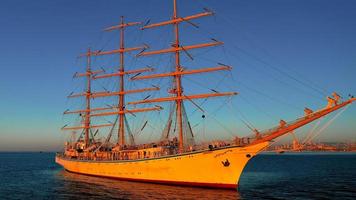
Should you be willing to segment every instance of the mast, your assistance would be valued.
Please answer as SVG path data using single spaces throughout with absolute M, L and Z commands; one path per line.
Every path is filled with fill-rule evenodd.
M 85 133 L 84 140 L 86 149 L 90 145 L 90 141 L 89 136 L 91 127 L 92 128 L 100 128 L 105 127 L 112 126 L 112 124 L 108 124 L 92 125 L 91 122 L 91 112 L 93 112 L 110 109 L 112 108 L 97 108 L 91 109 L 91 99 L 93 96 L 93 94 L 91 90 L 91 81 L 94 75 L 104 72 L 101 70 L 92 71 L 91 66 L 91 57 L 93 52 L 92 52 L 90 48 L 88 48 L 87 52 L 79 56 L 80 57 L 86 57 L 86 68 L 85 73 L 75 73 L 73 77 L 73 78 L 86 77 L 86 87 L 85 92 L 77 94 L 71 94 L 67 97 L 70 98 L 81 97 L 85 97 L 85 105 L 86 103 L 85 109 L 81 110 L 75 110 L 73 111 L 67 110 L 62 114 L 80 114 L 82 117 L 84 114 L 84 122 L 82 126 L 67 127 L 67 125 L 66 125 L 60 129 L 63 130 L 80 130 L 80 129 L 84 130 L 84 135 Z
M 109 108 L 95 108 L 93 109 L 87 108 L 90 117 L 95 117 L 113 115 L 118 115 L 118 120 L 119 124 L 118 131 L 118 139 L 117 143 L 120 147 L 126 145 L 125 138 L 125 126 L 128 126 L 125 121 L 126 113 L 131 113 L 153 111 L 162 109 L 161 107 L 157 106 L 149 108 L 143 108 L 133 109 L 129 110 L 125 108 L 125 95 L 128 94 L 144 92 L 148 91 L 159 90 L 159 87 L 155 87 L 132 90 L 125 90 L 125 76 L 132 74 L 140 74 L 143 72 L 151 71 L 154 69 L 149 67 L 139 69 L 129 70 L 125 70 L 124 56 L 126 52 L 141 50 L 141 52 L 145 50 L 149 46 L 145 45 L 139 47 L 125 48 L 124 39 L 124 32 L 126 27 L 142 24 L 139 22 L 124 22 L 124 18 L 125 17 L 121 16 L 119 25 L 112 26 L 104 30 L 107 31 L 119 30 L 120 34 L 119 47 L 120 48 L 109 51 L 100 51 L 102 50 L 88 52 L 88 55 L 93 56 L 98 56 L 115 54 L 119 54 L 119 66 L 117 72 L 115 73 L 91 76 L 90 78 L 95 79 L 108 78 L 118 76 L 119 87 L 118 91 L 111 92 L 107 91 L 92 92 L 88 95 L 90 99 L 91 98 L 96 98 L 112 96 L 118 96 L 118 101 L 117 105 Z M 113 110 L 115 111 L 96 113 L 90 113 L 90 111 L 102 111 L 105 110 Z M 77 94 L 73 95 L 68 96 L 70 97 L 75 97 L 84 96 L 87 94 Z M 81 112 L 81 110 L 77 111 L 73 111 L 67 112 L 67 114 Z
M 182 109 L 182 100 L 180 99 L 182 95 L 181 74 L 176 74 L 175 77 L 176 88 L 175 89 L 177 99 L 176 101 L 177 109 L 176 116 L 177 114 L 177 119 L 179 135 L 179 148 L 180 152 L 183 152 L 184 147 L 183 142 L 183 130 Z M 179 40 L 179 25 L 178 23 L 174 23 L 175 43 L 175 48 L 176 48 L 180 47 Z M 180 51 L 176 51 L 175 54 L 175 72 L 179 72 L 181 71 L 180 60 Z M 176 0 L 173 0 L 174 5 L 173 16 L 173 20 L 177 20 L 177 7 Z
M 85 144 L 86 148 L 89 147 L 89 141 L 90 123 L 90 105 L 91 87 L 91 56 L 90 52 L 91 52 L 90 48 L 88 48 L 87 55 L 87 59 L 86 74 L 86 78 L 87 84 L 85 100 L 86 98 L 86 109 L 84 126 L 85 134 Z
M 168 53 L 174 53 L 175 59 L 175 67 L 174 71 L 167 73 L 161 74 L 157 74 L 142 76 L 137 76 L 130 79 L 135 80 L 139 80 L 163 77 L 173 77 L 173 89 L 169 92 L 174 94 L 174 96 L 160 98 L 154 99 L 147 99 L 139 101 L 134 102 L 130 102 L 127 104 L 138 104 L 159 102 L 163 102 L 174 101 L 176 105 L 176 118 L 178 127 L 179 145 L 179 150 L 181 153 L 184 152 L 185 145 L 184 143 L 183 122 L 183 118 L 189 124 L 187 117 L 183 117 L 183 101 L 188 100 L 192 101 L 192 99 L 207 98 L 211 97 L 226 96 L 236 95 L 238 93 L 234 92 L 213 93 L 209 94 L 199 94 L 187 96 L 183 93 L 182 80 L 182 75 L 187 75 L 200 73 L 204 73 L 222 70 L 230 70 L 232 67 L 224 65 L 212 68 L 207 68 L 191 70 L 186 70 L 181 66 L 180 59 L 180 51 L 186 51 L 192 49 L 215 46 L 223 44 L 224 43 L 214 40 L 213 42 L 194 45 L 184 46 L 184 47 L 180 44 L 179 31 L 179 24 L 183 22 L 191 23 L 190 20 L 202 17 L 207 16 L 213 15 L 213 12 L 209 11 L 185 17 L 178 16 L 177 0 L 173 0 L 173 15 L 171 20 L 153 24 L 146 25 L 141 29 L 145 29 L 168 25 L 173 25 L 174 36 L 174 40 L 173 44 L 171 48 L 147 52 L 141 52 L 136 56 L 144 56 Z
M 125 115 L 125 113 L 121 112 L 124 111 L 124 99 L 125 101 L 124 92 L 124 53 L 124 25 L 124 18 L 125 17 L 121 16 L 121 20 L 120 37 L 120 51 L 121 49 L 119 56 L 120 54 L 120 69 L 119 67 L 120 74 L 119 79 L 120 83 L 119 88 L 120 86 L 119 93 L 120 91 L 119 97 L 119 101 L 118 105 L 119 111 L 121 111 L 119 114 L 119 123 L 118 138 L 118 142 L 120 146 L 124 146 L 125 144 L 125 130 L 124 126 L 125 120 L 124 121 Z

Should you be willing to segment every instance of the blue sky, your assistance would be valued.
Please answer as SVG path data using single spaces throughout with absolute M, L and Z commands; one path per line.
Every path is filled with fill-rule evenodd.
M 194 21 L 201 27 L 197 30 L 189 24 L 182 24 L 182 41 L 185 45 L 208 41 L 212 37 L 225 42 L 224 47 L 213 48 L 211 52 L 199 51 L 191 51 L 196 61 L 183 60 L 194 65 L 199 61 L 212 67 L 216 60 L 233 66 L 234 81 L 223 80 L 224 84 L 217 89 L 230 89 L 240 92 L 233 103 L 253 125 L 261 129 L 274 126 L 280 118 L 291 120 L 295 117 L 303 114 L 304 105 L 316 109 L 325 105 L 325 95 L 337 91 L 345 97 L 350 93 L 356 95 L 355 77 L 356 73 L 356 12 L 356 2 L 351 0 L 338 1 L 334 0 L 273 0 L 231 1 L 205 0 L 188 1 L 180 0 L 179 6 L 181 16 L 202 12 L 204 6 L 216 11 L 216 16 Z M 72 74 L 83 69 L 83 64 L 75 58 L 88 47 L 101 48 L 109 41 L 107 49 L 115 47 L 116 43 L 115 33 L 102 33 L 103 28 L 116 24 L 122 14 L 131 21 L 147 21 L 156 22 L 168 19 L 171 15 L 171 1 L 158 0 L 84 1 L 49 1 L 41 0 L 35 1 L 14 0 L 1 2 L 0 11 L 0 70 L 0 150 L 58 150 L 66 136 L 59 130 L 63 125 L 62 112 L 68 108 L 66 97 L 78 83 L 71 79 Z M 356 108 L 354 104 L 336 120 L 319 139 L 327 141 L 356 141 Z M 142 32 L 133 29 L 128 34 L 128 44 L 132 46 L 147 42 L 155 49 L 170 45 L 164 42 L 170 40 L 170 27 Z M 248 130 L 240 127 L 244 124 L 233 125 L 236 118 L 231 117 L 223 120 L 228 128 L 240 132 Z M 200 87 L 193 83 L 191 79 L 184 81 L 193 93 Z M 209 101 L 208 107 L 219 107 L 222 101 Z M 157 63 L 157 58 L 148 58 L 140 63 Z M 208 77 L 207 80 L 221 80 L 214 77 L 226 75 L 220 72 L 216 75 Z M 219 132 L 219 127 L 207 125 L 207 129 Z M 200 76 L 193 80 L 201 83 L 206 80 Z M 225 117 L 224 113 L 220 113 L 216 117 Z

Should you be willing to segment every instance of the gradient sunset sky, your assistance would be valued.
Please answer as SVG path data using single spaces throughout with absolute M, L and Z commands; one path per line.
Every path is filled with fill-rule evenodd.
M 179 0 L 179 8 L 183 16 L 200 12 L 206 7 L 216 12 L 216 16 L 196 21 L 202 32 L 207 31 L 207 37 L 212 35 L 225 43 L 223 50 L 228 52 L 223 55 L 211 58 L 234 66 L 233 74 L 237 77 L 237 82 L 231 82 L 240 94 L 236 98 L 241 110 L 256 127 L 265 128 L 275 126 L 279 119 L 292 119 L 303 114 L 304 105 L 316 109 L 326 105 L 326 95 L 336 91 L 345 98 L 350 94 L 356 95 L 356 0 L 268 0 L 252 0 L 248 1 L 234 0 Z M 122 14 L 131 21 L 145 21 L 158 22 L 171 18 L 172 2 L 165 0 L 108 0 L 104 1 L 92 0 L 55 0 L 51 1 L 45 0 L 30 1 L 22 0 L 1 0 L 0 14 L 0 151 L 56 151 L 60 149 L 65 137 L 60 129 L 63 125 L 62 114 L 67 108 L 66 97 L 73 87 L 72 76 L 74 72 L 83 70 L 77 64 L 76 57 L 90 46 L 99 46 L 107 41 L 103 35 L 103 28 L 116 24 Z M 356 141 L 356 105 L 352 105 L 320 136 L 319 141 L 333 141 L 337 142 Z M 182 36 L 190 44 L 202 42 L 198 36 Z

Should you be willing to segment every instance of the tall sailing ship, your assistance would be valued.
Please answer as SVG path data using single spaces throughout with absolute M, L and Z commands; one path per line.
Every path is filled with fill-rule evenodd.
M 74 131 L 82 131 L 81 135 L 71 142 L 66 142 L 64 152 L 56 155 L 56 162 L 64 167 L 69 172 L 124 180 L 205 187 L 222 188 L 237 188 L 240 176 L 248 161 L 269 146 L 274 139 L 280 137 L 351 104 L 356 98 L 351 98 L 342 102 L 339 95 L 334 93 L 329 97 L 327 106 L 316 111 L 306 108 L 303 116 L 291 122 L 281 120 L 278 126 L 265 131 L 254 130 L 250 137 L 241 138 L 235 137 L 223 142 L 207 142 L 200 144 L 194 143 L 194 135 L 183 103 L 188 101 L 199 110 L 204 111 L 194 100 L 216 97 L 233 96 L 238 92 L 218 92 L 186 95 L 183 89 L 182 77 L 188 75 L 212 73 L 216 71 L 231 70 L 231 66 L 220 64 L 216 67 L 188 70 L 182 67 L 181 58 L 182 52 L 190 57 L 189 50 L 222 45 L 222 42 L 215 40 L 209 43 L 183 46 L 180 41 L 180 24 L 185 22 L 195 25 L 190 20 L 213 15 L 212 11 L 206 9 L 205 12 L 185 17 L 178 16 L 177 1 L 173 0 L 173 18 L 167 21 L 151 24 L 144 24 L 140 29 L 148 29 L 163 26 L 173 26 L 174 41 L 170 48 L 159 50 L 150 51 L 148 45 L 129 48 L 125 46 L 124 34 L 127 27 L 142 25 L 138 22 L 126 22 L 121 16 L 121 23 L 104 30 L 109 31 L 120 30 L 120 48 L 108 51 L 93 51 L 89 49 L 82 57 L 86 57 L 86 71 L 82 73 L 76 73 L 74 77 L 86 77 L 86 91 L 78 94 L 70 94 L 70 98 L 85 98 L 85 109 L 71 111 L 67 110 L 63 114 L 71 114 L 80 115 L 82 119 L 81 125 L 71 127 L 65 126 L 61 130 Z M 144 112 L 154 112 L 166 109 L 160 105 L 156 105 L 149 107 L 135 107 L 144 104 L 151 104 L 164 102 L 171 102 L 167 123 L 162 131 L 162 137 L 157 142 L 146 144 L 135 144 L 135 139 L 130 130 L 127 115 L 133 115 Z M 151 73 L 155 70 L 150 67 L 139 69 L 125 69 L 125 53 L 138 51 L 137 57 L 149 56 L 159 54 L 172 54 L 174 61 L 173 70 L 167 73 L 159 73 L 143 75 L 141 73 Z M 158 86 L 129 90 L 125 89 L 125 83 L 128 76 L 130 81 L 169 78 L 173 81 L 167 97 L 137 99 L 132 102 L 126 102 L 126 95 L 161 90 Z M 103 70 L 92 70 L 92 57 L 118 54 L 120 62 L 118 71 L 113 73 L 107 73 Z M 102 79 L 118 77 L 118 91 L 92 92 L 92 81 L 96 79 Z M 118 96 L 117 106 L 97 107 L 93 108 L 91 104 L 94 98 Z M 98 140 L 94 137 L 99 129 L 117 126 L 117 141 L 112 141 L 114 129 L 110 130 L 105 140 Z M 117 116 L 115 123 L 101 124 L 93 124 L 93 118 L 104 116 Z M 142 126 L 147 126 L 147 120 Z M 136 106 L 129 109 L 132 105 Z

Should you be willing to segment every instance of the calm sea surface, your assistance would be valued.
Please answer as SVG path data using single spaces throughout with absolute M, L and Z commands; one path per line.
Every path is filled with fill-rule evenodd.
M 54 163 L 54 153 L 0 153 L 0 199 L 356 199 L 356 154 L 344 153 L 320 154 L 264 154 L 253 158 L 246 168 L 240 180 L 240 186 L 238 191 L 195 188 L 160 185 L 156 184 L 136 183 L 84 176 L 66 172 Z

